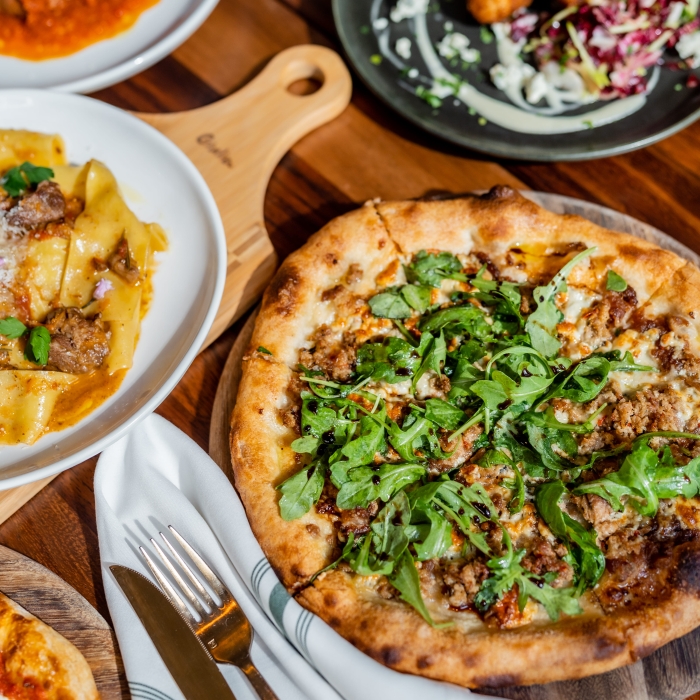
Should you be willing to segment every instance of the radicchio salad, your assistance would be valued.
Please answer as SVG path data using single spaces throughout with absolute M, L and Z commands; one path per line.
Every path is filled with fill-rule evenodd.
M 555 115 L 591 103 L 641 95 L 653 89 L 660 65 L 680 72 L 675 90 L 697 87 L 699 79 L 688 71 L 700 66 L 700 19 L 697 15 L 699 0 L 595 0 L 581 4 L 523 7 L 523 0 L 468 0 L 467 7 L 481 25 L 480 39 L 458 32 L 451 21 L 443 22 L 444 35 L 428 42 L 426 33 L 421 31 L 426 15 L 435 11 L 428 0 L 399 0 L 392 4 L 388 17 L 374 18 L 373 27 L 377 35 L 390 26 L 406 20 L 414 22 L 414 39 L 402 37 L 388 47 L 408 66 L 412 54 L 420 56 L 432 75 L 428 83 L 416 86 L 416 94 L 437 109 L 445 99 L 456 97 L 469 105 L 468 94 L 470 79 L 466 69 L 479 67 L 491 82 L 521 109 L 543 115 Z M 496 41 L 497 61 L 485 66 L 481 50 Z M 407 67 L 403 72 L 408 78 L 421 79 L 422 71 Z

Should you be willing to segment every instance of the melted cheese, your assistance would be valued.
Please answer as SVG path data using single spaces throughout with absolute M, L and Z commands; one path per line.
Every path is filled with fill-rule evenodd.
M 599 295 L 586 288 L 582 287 L 568 286 L 568 291 L 563 297 L 560 309 L 564 315 L 565 321 L 576 325 L 581 318 L 583 312 L 589 309 L 595 301 L 601 299 Z

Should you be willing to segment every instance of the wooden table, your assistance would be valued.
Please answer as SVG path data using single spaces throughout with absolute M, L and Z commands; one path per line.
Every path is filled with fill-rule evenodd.
M 388 109 L 356 81 L 352 103 L 342 116 L 299 142 L 274 171 L 265 202 L 265 222 L 280 259 L 286 256 L 327 221 L 372 197 L 407 198 L 439 192 L 464 192 L 500 183 L 574 196 L 623 211 L 661 229 L 700 253 L 700 122 L 660 144 L 624 156 L 582 163 L 544 164 L 498 161 L 460 149 L 423 133 Z M 317 43 L 340 49 L 332 19 L 330 0 L 222 0 L 212 16 L 195 35 L 174 54 L 137 77 L 94 95 L 98 98 L 126 109 L 155 112 L 184 110 L 210 103 L 244 85 L 276 52 L 296 44 Z M 60 475 L 0 527 L 0 542 L 38 561 L 70 583 L 109 619 L 101 578 L 92 483 L 96 459 L 92 459 Z M 206 449 L 212 405 L 220 372 L 244 318 L 200 355 L 178 386 L 158 411 Z

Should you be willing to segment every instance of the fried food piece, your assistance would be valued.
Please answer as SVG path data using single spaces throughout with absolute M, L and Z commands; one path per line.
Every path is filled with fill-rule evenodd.
M 505 20 L 516 10 L 522 7 L 526 7 L 530 5 L 533 0 L 467 0 L 467 9 L 479 23 L 488 24 Z
M 25 17 L 25 11 L 23 6 L 20 0 L 0 0 L 0 14 L 7 14 L 20 17 Z

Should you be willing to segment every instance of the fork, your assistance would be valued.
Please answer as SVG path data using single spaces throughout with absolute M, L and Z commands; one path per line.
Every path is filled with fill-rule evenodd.
M 253 634 L 249 621 L 228 589 L 202 558 L 178 532 L 173 526 L 169 525 L 169 530 L 194 564 L 203 578 L 220 600 L 220 605 L 215 602 L 198 577 L 175 549 L 163 532 L 159 533 L 172 556 L 191 583 L 191 588 L 153 537 L 149 540 L 165 566 L 192 607 L 200 617 L 198 621 L 154 560 L 142 546 L 138 548 L 165 595 L 188 623 L 192 630 L 217 662 L 231 664 L 240 668 L 251 683 L 261 700 L 278 700 L 277 696 L 257 670 L 249 657 Z

